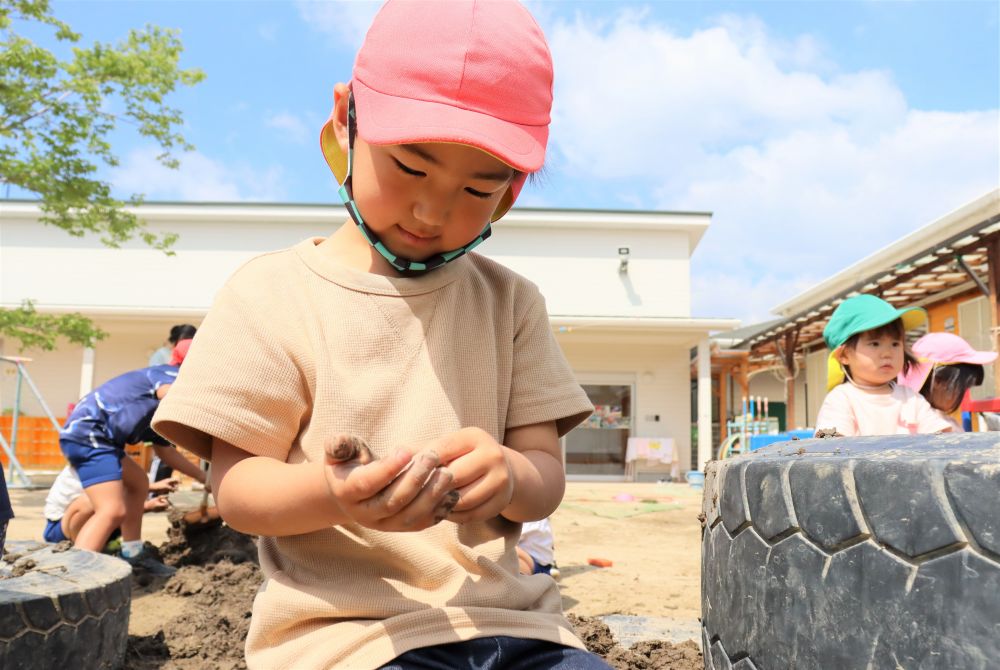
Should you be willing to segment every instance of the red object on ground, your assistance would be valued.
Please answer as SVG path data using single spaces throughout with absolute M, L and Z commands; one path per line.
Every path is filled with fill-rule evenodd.
M 590 565 L 598 567 L 612 567 L 612 561 L 607 559 L 599 558 L 588 558 L 587 562 Z

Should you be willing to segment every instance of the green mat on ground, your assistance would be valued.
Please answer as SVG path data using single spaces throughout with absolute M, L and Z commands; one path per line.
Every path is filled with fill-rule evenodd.
M 615 519 L 626 518 L 654 512 L 681 509 L 683 505 L 675 503 L 651 502 L 636 501 L 632 502 L 603 501 L 599 502 L 563 502 L 561 507 L 591 514 L 601 517 Z

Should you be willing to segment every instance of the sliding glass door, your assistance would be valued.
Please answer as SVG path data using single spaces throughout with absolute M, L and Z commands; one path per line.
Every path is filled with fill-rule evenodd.
M 633 385 L 629 383 L 613 384 L 582 384 L 595 409 L 594 414 L 564 437 L 564 450 L 567 475 L 617 478 L 625 476 L 625 457 L 628 438 L 631 434 L 633 419 Z

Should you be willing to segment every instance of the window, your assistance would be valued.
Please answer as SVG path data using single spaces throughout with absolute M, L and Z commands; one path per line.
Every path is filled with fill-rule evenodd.
M 632 425 L 632 385 L 593 384 L 582 386 L 595 408 L 594 413 L 565 437 L 566 470 L 568 475 L 624 476 L 626 448 Z

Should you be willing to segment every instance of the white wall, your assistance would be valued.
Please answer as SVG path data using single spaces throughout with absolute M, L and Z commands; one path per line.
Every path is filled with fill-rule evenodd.
M 181 222 L 150 225 L 151 230 L 177 232 L 180 236 L 172 257 L 134 242 L 121 249 L 106 248 L 96 239 L 71 237 L 61 230 L 28 220 L 0 218 L 0 304 L 16 305 L 26 298 L 34 299 L 41 308 L 47 305 L 64 306 L 85 311 L 113 309 L 152 309 L 204 312 L 227 277 L 246 260 L 263 252 L 287 247 L 307 237 L 324 233 L 323 227 L 309 224 L 276 225 L 265 221 L 242 223 Z
M 537 284 L 546 299 L 549 312 L 553 315 L 690 317 L 690 267 L 687 235 L 681 232 L 601 229 L 560 230 L 504 227 L 502 221 L 495 226 L 494 236 L 480 247 L 483 253 L 522 274 Z M 619 273 L 618 247 L 628 247 L 630 251 L 627 273 Z
M 74 309 L 96 313 L 118 310 L 203 313 L 227 277 L 247 259 L 265 252 L 289 247 L 308 237 L 326 237 L 344 222 L 340 207 L 182 207 L 150 210 L 150 231 L 179 233 L 172 257 L 133 241 L 120 249 L 109 249 L 93 237 L 73 238 L 60 229 L 38 224 L 27 205 L 4 205 L 0 217 L 0 304 L 10 306 L 30 297 L 43 307 Z M 697 240 L 687 224 L 630 225 L 626 214 L 617 214 L 615 220 L 600 228 L 591 222 L 574 227 L 564 222 L 547 226 L 542 212 L 538 221 L 500 221 L 492 237 L 478 250 L 528 277 L 541 288 L 552 315 L 581 316 L 690 317 L 690 252 Z M 630 248 L 628 272 L 619 273 L 619 247 Z

